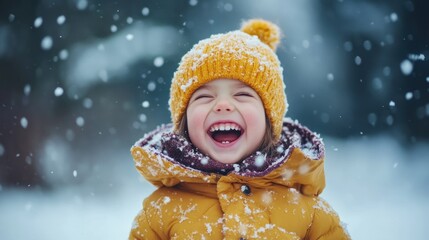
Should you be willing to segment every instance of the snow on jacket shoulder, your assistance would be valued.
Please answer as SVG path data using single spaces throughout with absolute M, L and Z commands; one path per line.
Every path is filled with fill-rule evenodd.
M 217 162 L 202 154 L 184 138 L 172 133 L 171 125 L 162 126 L 138 141 L 131 149 L 137 170 L 149 181 L 160 188 L 144 200 L 142 209 L 135 219 L 129 239 L 304 239 L 312 240 L 336 239 L 351 239 L 342 226 L 338 216 L 328 203 L 319 197 L 325 186 L 324 165 L 324 147 L 321 139 L 305 127 L 289 119 L 284 120 L 281 141 L 276 145 L 277 152 L 269 156 L 258 151 L 238 164 L 224 164 Z

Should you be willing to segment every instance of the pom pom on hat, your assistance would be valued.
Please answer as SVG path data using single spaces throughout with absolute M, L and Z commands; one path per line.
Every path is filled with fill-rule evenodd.
M 212 35 L 210 38 L 201 40 L 189 51 L 184 55 L 172 80 L 170 91 L 170 98 L 169 103 L 174 131 L 178 131 L 183 117 L 186 112 L 187 106 L 192 95 L 198 88 L 213 80 L 220 79 L 233 79 L 241 81 L 254 89 L 260 97 L 263 103 L 266 115 L 272 127 L 272 134 L 275 141 L 280 139 L 284 116 L 287 110 L 287 104 L 283 80 L 283 69 L 275 52 L 280 40 L 280 30 L 275 24 L 259 19 L 254 19 L 243 23 L 241 30 L 237 30 L 221 34 Z
M 280 41 L 280 29 L 275 25 L 270 22 L 260 19 L 254 19 L 247 21 L 243 22 L 241 29 L 241 31 L 242 31 L 250 35 L 256 35 L 261 41 L 269 46 L 274 51 L 275 51 Z

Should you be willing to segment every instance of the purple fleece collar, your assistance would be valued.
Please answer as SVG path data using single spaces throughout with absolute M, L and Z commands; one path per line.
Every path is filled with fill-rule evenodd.
M 226 164 L 215 161 L 206 155 L 202 153 L 189 141 L 185 137 L 173 133 L 171 124 L 162 126 L 149 134 L 139 141 L 136 144 L 169 160 L 184 167 L 195 169 L 207 173 L 215 173 L 225 175 L 231 172 L 239 175 L 252 177 L 263 176 L 274 170 L 286 161 L 294 148 L 300 148 L 306 156 L 312 159 L 317 160 L 322 158 L 324 154 L 324 146 L 322 141 L 319 136 L 297 122 L 287 118 L 284 120 L 281 138 L 275 147 L 276 151 L 269 156 L 265 153 L 258 151 L 236 164 Z

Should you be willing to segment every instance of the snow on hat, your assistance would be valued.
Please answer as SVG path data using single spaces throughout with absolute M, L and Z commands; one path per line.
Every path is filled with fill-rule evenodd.
M 275 51 L 280 40 L 280 30 L 275 24 L 261 19 L 253 19 L 243 23 L 241 29 L 223 34 L 212 35 L 210 38 L 201 40 L 188 52 L 182 58 L 172 80 L 169 103 L 174 130 L 177 131 L 192 94 L 201 86 L 213 80 L 220 79 L 233 79 L 241 81 L 254 89 L 259 95 L 263 103 L 266 114 L 272 126 L 273 135 L 275 140 L 279 139 L 281 134 L 283 118 L 287 110 L 286 96 L 284 92 L 283 71 Z

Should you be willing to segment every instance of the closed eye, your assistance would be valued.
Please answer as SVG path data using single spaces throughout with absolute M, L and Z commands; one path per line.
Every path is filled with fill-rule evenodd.
M 250 93 L 246 92 L 238 92 L 240 93 L 236 93 L 235 96 L 242 97 L 240 96 L 247 97 L 252 97 L 254 96 Z
M 208 98 L 212 98 L 212 96 L 207 94 L 199 94 L 201 95 L 197 95 L 194 97 L 194 101 L 200 99 Z

